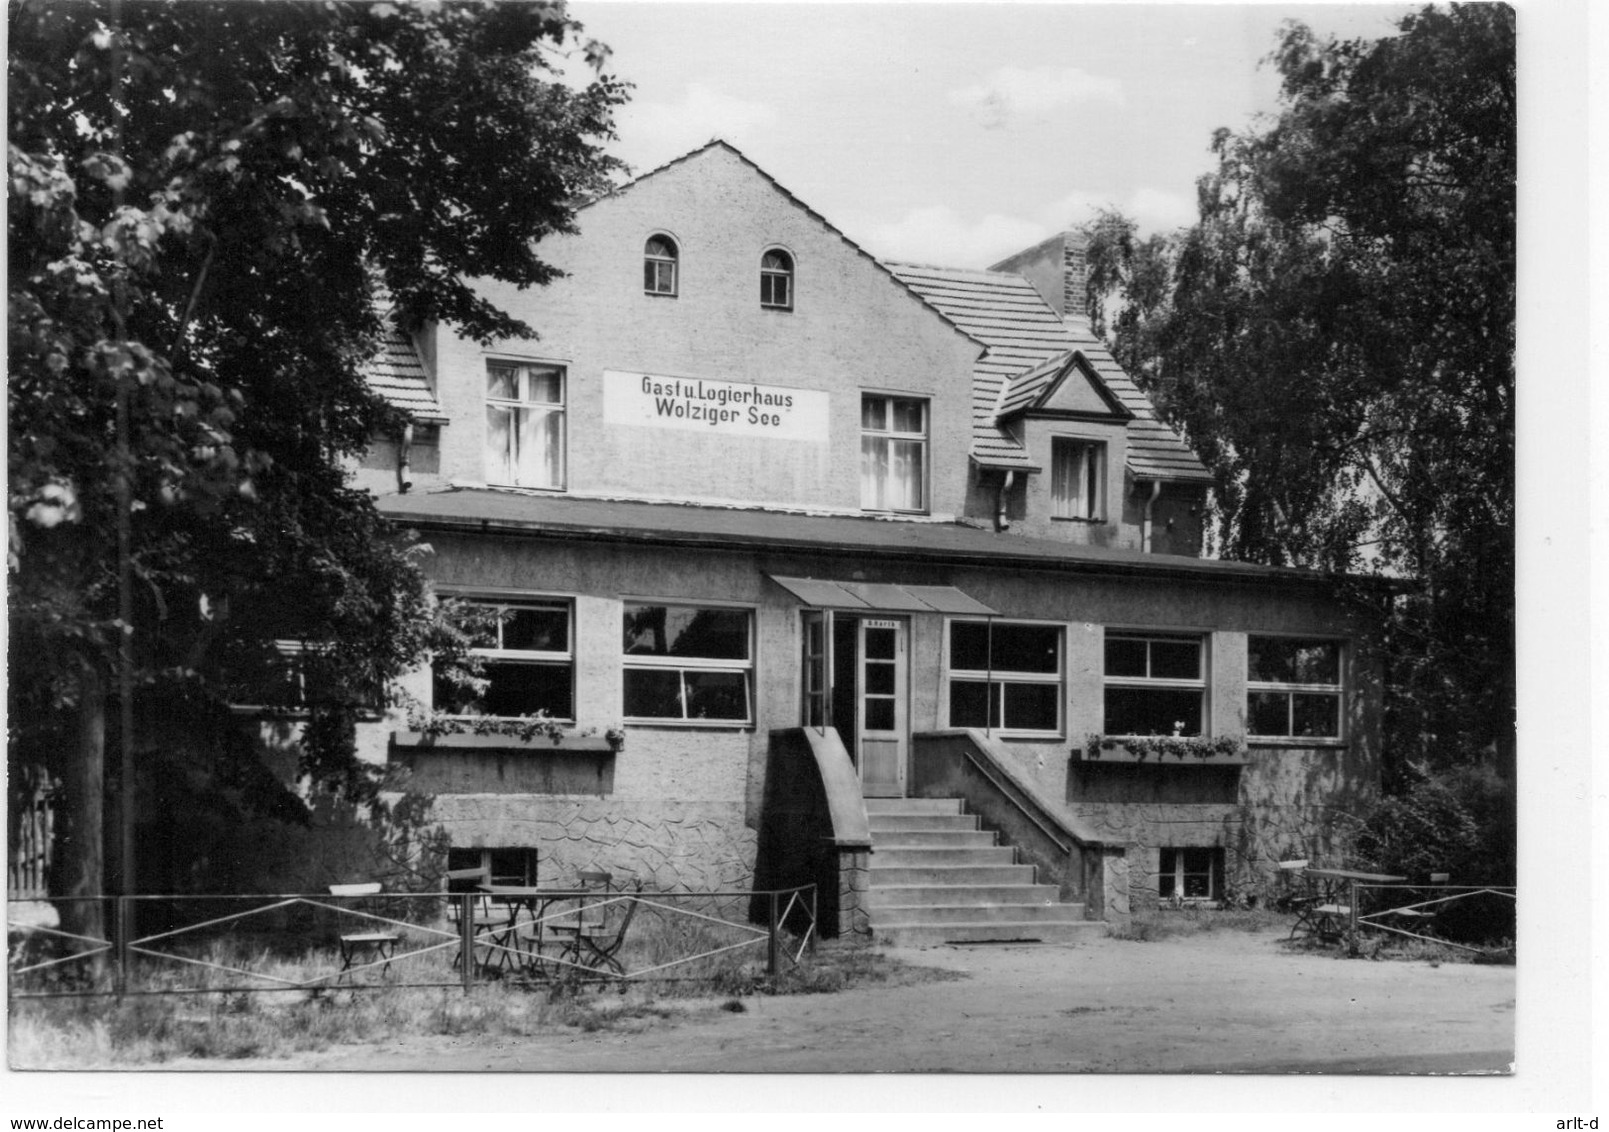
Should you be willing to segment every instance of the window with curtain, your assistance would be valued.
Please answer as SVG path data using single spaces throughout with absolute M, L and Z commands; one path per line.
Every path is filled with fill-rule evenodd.
M 1106 446 L 1102 443 L 1057 437 L 1052 441 L 1052 481 L 1053 517 L 1066 519 L 1100 520 L 1104 518 L 1105 464 Z
M 865 393 L 862 400 L 861 482 L 862 508 L 866 510 L 920 512 L 927 510 L 926 484 L 928 435 L 928 402 L 922 399 Z
M 560 366 L 489 359 L 487 366 L 486 405 L 487 430 L 486 441 L 487 482 L 494 485 L 545 488 L 563 488 L 565 477 L 565 370 Z

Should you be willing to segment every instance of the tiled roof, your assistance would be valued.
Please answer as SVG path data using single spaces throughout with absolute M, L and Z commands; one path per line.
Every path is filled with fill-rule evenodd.
M 918 521 L 586 498 L 485 489 L 451 489 L 443 491 L 383 495 L 375 501 L 380 512 L 400 525 L 525 534 L 534 538 L 558 538 L 734 550 L 757 548 L 964 564 L 1250 581 L 1311 583 L 1327 576 L 1308 570 L 1082 545 L 994 531 L 952 522 Z
M 1044 363 L 1077 349 L 1111 392 L 1135 417 L 1128 424 L 1128 466 L 1140 477 L 1211 482 L 1207 469 L 1171 428 L 1157 418 L 1149 401 L 1082 321 L 1063 321 L 1024 277 L 1011 273 L 890 263 L 887 267 L 965 330 L 988 345 L 988 351 L 975 366 L 973 395 L 974 457 L 980 463 L 1000 452 L 1016 452 L 1027 465 L 1027 456 L 1016 439 L 997 422 L 1008 407 L 1022 408 L 1023 397 L 1043 394 L 1055 375 L 1043 373 Z
M 383 317 L 385 326 L 380 349 L 367 367 L 367 376 L 371 387 L 395 407 L 407 412 L 414 420 L 440 422 L 447 419 L 429 384 L 427 373 L 410 337 L 394 324 L 389 311 Z

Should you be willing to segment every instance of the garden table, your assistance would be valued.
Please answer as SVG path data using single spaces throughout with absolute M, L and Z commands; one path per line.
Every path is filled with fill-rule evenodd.
M 1402 876 L 1332 868 L 1306 868 L 1302 874 L 1304 882 L 1309 886 L 1310 895 L 1299 910 L 1297 922 L 1292 931 L 1292 938 L 1300 933 L 1331 941 L 1340 939 L 1345 931 L 1355 931 L 1359 902 L 1358 885 L 1393 884 L 1405 882 L 1407 878 Z

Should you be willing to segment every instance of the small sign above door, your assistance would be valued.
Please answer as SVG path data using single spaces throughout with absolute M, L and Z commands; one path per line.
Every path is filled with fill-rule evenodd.
M 890 619 L 864 619 L 864 623 L 867 628 L 878 629 L 896 629 L 900 627 L 900 622 Z

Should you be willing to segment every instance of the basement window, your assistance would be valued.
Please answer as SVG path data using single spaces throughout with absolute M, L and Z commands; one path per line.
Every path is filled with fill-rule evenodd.
M 1178 847 L 1161 849 L 1158 877 L 1158 898 L 1167 901 L 1209 901 L 1218 899 L 1222 890 L 1223 852 L 1219 847 Z

